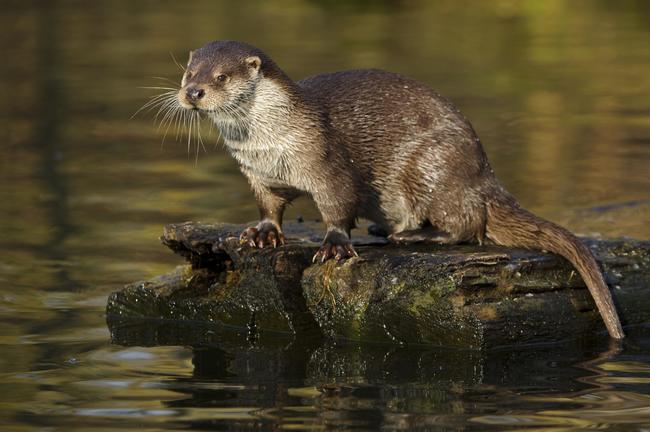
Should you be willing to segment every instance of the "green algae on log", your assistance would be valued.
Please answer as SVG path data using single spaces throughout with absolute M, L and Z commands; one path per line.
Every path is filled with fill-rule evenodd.
M 311 258 L 318 246 L 320 229 L 304 223 L 286 224 L 287 244 L 275 249 L 252 249 L 239 243 L 238 236 L 244 225 L 189 223 L 165 226 L 162 242 L 190 262 L 166 275 L 129 285 L 109 297 L 107 312 L 109 325 L 140 318 L 212 324 L 220 329 L 221 338 L 259 338 L 269 334 L 282 334 L 300 338 L 440 345 L 475 349 L 516 344 L 562 341 L 605 331 L 593 302 L 580 277 L 566 260 L 555 255 L 491 246 L 461 245 L 457 246 L 393 245 L 378 237 L 356 236 L 354 242 L 360 256 L 338 263 L 312 264 Z M 650 309 L 646 300 L 650 279 L 650 242 L 626 240 L 585 240 L 602 266 L 624 326 L 650 322 Z

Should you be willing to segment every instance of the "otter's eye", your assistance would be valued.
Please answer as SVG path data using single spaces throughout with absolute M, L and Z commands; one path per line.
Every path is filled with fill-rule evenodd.
M 217 76 L 217 80 L 220 82 L 224 82 L 227 78 L 227 76 L 223 74 L 221 74 Z
M 192 72 L 188 71 L 186 73 L 186 79 L 190 79 L 193 75 Z

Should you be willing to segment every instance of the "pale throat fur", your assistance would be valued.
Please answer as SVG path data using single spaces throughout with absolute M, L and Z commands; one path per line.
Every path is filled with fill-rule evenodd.
M 259 76 L 247 98 L 240 97 L 235 102 L 237 109 L 212 111 L 208 114 L 217 127 L 230 154 L 235 158 L 244 172 L 252 175 L 269 187 L 293 187 L 306 193 L 309 188 L 303 173 L 297 174 L 293 168 L 297 154 L 303 152 L 305 146 L 300 143 L 319 138 L 305 133 L 305 129 L 317 133 L 318 128 L 298 128 L 291 126 L 299 123 L 305 125 L 308 120 L 304 114 L 290 99 L 285 88 L 274 80 L 263 76 Z

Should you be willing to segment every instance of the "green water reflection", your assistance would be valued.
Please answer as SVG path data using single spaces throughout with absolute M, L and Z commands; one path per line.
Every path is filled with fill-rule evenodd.
M 242 39 L 265 49 L 295 79 L 319 72 L 362 67 L 381 67 L 414 76 L 454 100 L 472 121 L 500 178 L 525 206 L 582 234 L 650 239 L 650 3 L 639 1 L 412 1 L 350 2 L 305 0 L 252 2 L 9 1 L 0 10 L 2 65 L 0 69 L 0 284 L 0 430 L 99 428 L 266 430 L 279 427 L 310 429 L 355 425 L 365 429 L 482 430 L 489 429 L 570 430 L 607 425 L 613 430 L 639 430 L 650 427 L 648 332 L 638 328 L 622 352 L 612 352 L 600 338 L 577 346 L 496 354 L 486 357 L 421 348 L 309 346 L 308 341 L 266 341 L 260 345 L 225 345 L 206 337 L 207 348 L 185 348 L 189 341 L 151 338 L 148 330 L 175 336 L 175 329 L 153 327 L 112 343 L 102 315 L 107 294 L 128 282 L 163 273 L 179 262 L 157 242 L 163 224 L 185 220 L 240 222 L 258 217 L 247 183 L 213 136 L 206 152 L 188 154 L 184 142 L 163 141 L 149 114 L 130 117 L 154 92 L 139 87 L 161 85 L 156 76 L 178 80 L 180 74 L 169 53 L 184 61 L 187 51 L 216 38 Z M 311 203 L 299 200 L 286 217 L 319 217 Z M 143 348 L 155 341 L 172 345 Z

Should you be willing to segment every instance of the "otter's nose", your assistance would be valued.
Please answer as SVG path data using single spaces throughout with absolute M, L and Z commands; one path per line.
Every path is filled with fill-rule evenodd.
M 191 87 L 186 90 L 186 96 L 188 100 L 189 101 L 193 103 L 198 101 L 199 100 L 205 95 L 205 91 L 203 89 L 195 87 Z

